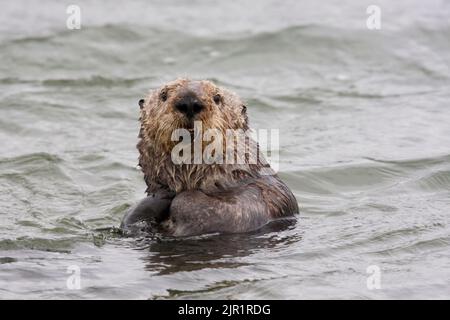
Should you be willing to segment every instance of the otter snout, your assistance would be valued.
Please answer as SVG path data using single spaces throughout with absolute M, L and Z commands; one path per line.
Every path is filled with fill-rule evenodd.
M 201 112 L 204 108 L 204 104 L 203 103 L 197 96 L 194 92 L 189 91 L 180 95 L 177 101 L 174 105 L 175 109 L 182 113 L 187 117 L 191 119 L 192 118 L 197 114 Z

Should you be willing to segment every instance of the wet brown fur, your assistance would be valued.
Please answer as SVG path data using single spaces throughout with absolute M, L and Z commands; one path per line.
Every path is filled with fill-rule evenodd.
M 137 147 L 140 153 L 139 164 L 142 169 L 147 187 L 146 193 L 153 197 L 162 193 L 175 196 L 163 216 L 161 224 L 166 231 L 174 235 L 185 235 L 209 232 L 242 232 L 258 228 L 274 218 L 290 216 L 298 212 L 297 202 L 289 189 L 270 168 L 262 155 L 258 152 L 256 164 L 249 164 L 247 155 L 243 164 L 174 164 L 171 158 L 171 151 L 178 141 L 172 141 L 171 137 L 173 130 L 181 128 L 191 129 L 192 123 L 185 116 L 174 108 L 174 103 L 187 91 L 194 92 L 204 105 L 204 109 L 194 119 L 202 122 L 203 132 L 209 129 L 217 129 L 225 135 L 227 129 L 248 131 L 248 119 L 245 105 L 235 94 L 208 81 L 192 81 L 188 79 L 177 79 L 151 92 L 141 104 L 140 121 L 141 125 Z M 154 200 L 149 197 L 141 207 L 151 207 Z M 215 95 L 221 96 L 218 104 L 214 99 Z M 250 144 L 257 144 L 251 139 Z M 167 196 L 163 199 L 165 205 Z
M 144 173 L 146 183 L 148 187 L 147 194 L 162 186 L 172 191 L 179 192 L 186 190 L 200 189 L 206 191 L 213 191 L 219 185 L 235 183 L 245 177 L 258 177 L 261 168 L 269 169 L 268 165 L 264 163 L 261 156 L 257 164 L 240 165 L 236 164 L 190 164 L 174 165 L 171 159 L 171 151 L 178 142 L 170 140 L 173 130 L 180 128 L 189 128 L 190 123 L 187 122 L 184 116 L 173 108 L 179 94 L 188 88 L 195 91 L 206 107 L 195 120 L 202 122 L 203 132 L 209 129 L 218 129 L 224 136 L 227 129 L 241 129 L 245 131 L 249 129 L 246 108 L 240 99 L 230 91 L 215 86 L 212 82 L 206 81 L 193 82 L 187 79 L 178 79 L 150 93 L 145 100 L 140 116 L 141 128 L 139 136 L 140 140 L 137 146 L 140 153 L 139 163 Z M 217 93 L 222 98 L 218 105 L 212 100 Z M 167 94 L 167 100 L 162 102 L 161 94 Z M 203 142 L 205 147 L 208 142 Z

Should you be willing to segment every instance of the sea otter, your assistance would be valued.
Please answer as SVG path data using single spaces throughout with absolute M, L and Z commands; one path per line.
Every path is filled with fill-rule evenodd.
M 139 101 L 141 125 L 137 147 L 140 153 L 139 164 L 144 174 L 144 179 L 147 185 L 147 197 L 136 206 L 128 211 L 122 221 L 121 228 L 126 231 L 135 230 L 144 227 L 148 231 L 161 233 L 174 236 L 187 236 L 208 233 L 234 233 L 252 231 L 262 227 L 274 219 L 291 217 L 298 212 L 298 204 L 293 194 L 269 166 L 259 150 L 257 143 L 247 135 L 242 139 L 234 139 L 232 144 L 221 148 L 228 141 L 224 137 L 230 132 L 247 132 L 249 128 L 246 107 L 237 95 L 208 81 L 197 81 L 186 79 L 177 79 L 151 92 L 146 98 Z M 185 133 L 183 140 L 187 139 L 206 148 L 211 141 L 217 143 L 210 154 L 216 161 L 195 161 L 195 150 L 191 144 L 181 144 L 183 151 L 182 162 L 174 158 L 174 150 L 180 147 L 180 134 L 173 132 L 181 131 Z M 215 132 L 214 139 L 205 139 L 203 132 Z M 196 127 L 200 123 L 201 131 Z M 201 160 L 204 154 L 200 153 Z

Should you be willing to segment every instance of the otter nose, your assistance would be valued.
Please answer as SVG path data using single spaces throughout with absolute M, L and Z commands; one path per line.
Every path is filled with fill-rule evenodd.
M 192 94 L 186 94 L 181 97 L 175 104 L 175 108 L 179 111 L 184 114 L 188 117 L 191 118 L 195 115 L 202 111 L 204 107 L 203 103 L 194 95 Z

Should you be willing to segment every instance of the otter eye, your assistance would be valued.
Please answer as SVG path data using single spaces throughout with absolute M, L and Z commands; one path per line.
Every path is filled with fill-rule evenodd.
M 138 103 L 141 109 L 144 107 L 145 100 L 144 99 L 140 99 Z
M 165 90 L 161 92 L 160 95 L 160 99 L 164 102 L 166 101 L 168 96 L 167 91 L 165 91 Z
M 248 108 L 244 105 L 242 105 L 242 110 L 241 111 L 243 114 L 246 113 L 247 109 Z
M 214 102 L 217 104 L 219 104 L 221 102 L 221 98 L 220 94 L 216 94 L 213 98 Z

